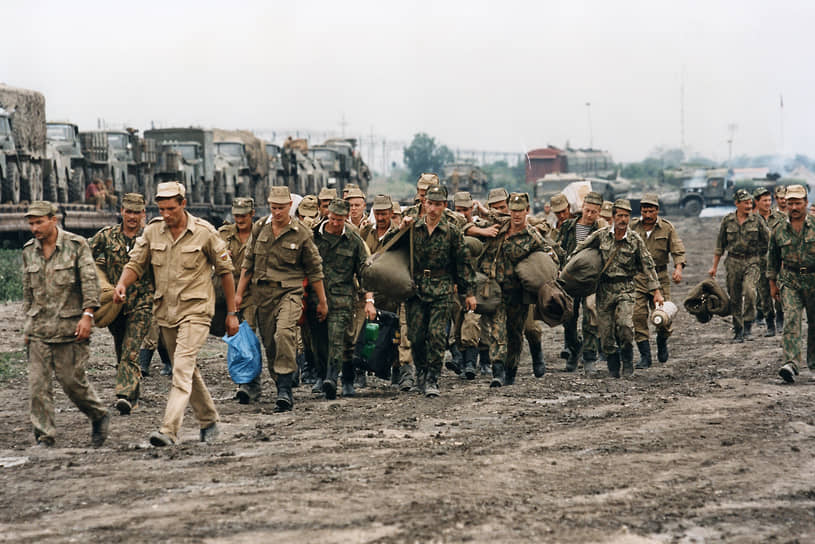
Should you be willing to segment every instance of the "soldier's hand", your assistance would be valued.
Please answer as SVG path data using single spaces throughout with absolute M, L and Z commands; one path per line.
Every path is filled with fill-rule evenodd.
M 324 299 L 319 301 L 316 310 L 317 317 L 320 322 L 324 321 L 326 319 L 328 312 L 327 300 Z
M 126 294 L 126 288 L 123 284 L 119 283 L 114 287 L 114 295 L 113 299 L 114 303 L 118 304 L 122 304 L 125 300 Z
M 228 315 L 225 320 L 225 324 L 228 336 L 233 336 L 238 333 L 239 327 L 239 322 L 237 316 L 232 315 Z
M 365 307 L 365 313 L 368 320 L 372 321 L 376 320 L 377 314 L 376 309 L 374 303 L 370 302 L 366 302 Z
M 497 225 L 492 225 L 484 228 L 480 230 L 482 230 L 482 234 L 483 236 L 493 238 L 497 236 L 499 230 Z
M 241 307 L 242 299 L 243 298 L 242 295 L 237 294 L 234 297 L 234 301 L 236 309 Z
M 672 280 L 677 284 L 681 282 L 682 278 L 682 274 L 683 270 L 681 266 L 676 266 L 672 275 Z
M 414 221 L 414 217 L 405 217 L 402 221 L 400 228 L 404 230 L 408 228 L 412 225 Z
M 770 294 L 773 299 L 777 301 L 780 301 L 780 291 L 775 281 L 770 281 L 769 284 L 770 290 Z
M 664 298 L 662 294 L 661 290 L 656 290 L 653 297 L 654 301 L 654 304 L 657 306 L 662 305 L 664 302 Z
M 79 321 L 76 328 L 75 332 L 75 336 L 77 341 L 82 341 L 87 340 L 90 336 L 92 328 L 93 322 L 92 318 L 87 315 L 83 315 Z
M 475 296 L 471 295 L 465 298 L 465 306 L 466 310 L 471 311 L 475 311 L 477 307 L 477 300 Z
M 711 267 L 711 268 L 708 272 L 709 276 L 714 277 L 715 277 L 717 272 L 717 268 L 715 267 Z

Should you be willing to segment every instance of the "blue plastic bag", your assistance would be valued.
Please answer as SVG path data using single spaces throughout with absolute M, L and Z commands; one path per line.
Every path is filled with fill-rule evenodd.
M 228 344 L 227 358 L 228 362 L 228 371 L 231 378 L 236 384 L 242 384 L 249 383 L 262 372 L 262 363 L 261 348 L 259 340 L 247 322 L 243 321 L 240 325 L 237 333 L 232 336 L 225 335 L 222 339 Z

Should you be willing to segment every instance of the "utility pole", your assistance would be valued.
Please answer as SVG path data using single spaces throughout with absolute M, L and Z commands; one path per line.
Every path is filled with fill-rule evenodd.
M 728 166 L 732 168 L 732 145 L 734 140 L 734 136 L 737 126 L 735 123 L 728 124 L 728 129 L 729 137 L 727 141 L 728 145 Z
M 682 68 L 680 88 L 680 148 L 684 154 L 685 151 L 686 144 L 685 137 L 685 67 L 683 64 Z
M 591 112 L 591 102 L 586 101 L 585 105 L 587 108 L 587 114 L 589 134 L 589 149 L 593 149 L 593 132 Z
M 345 115 L 343 112 L 341 119 L 340 123 L 339 123 L 341 127 L 341 134 L 344 139 L 345 137 L 345 131 L 346 127 L 348 124 L 346 121 Z

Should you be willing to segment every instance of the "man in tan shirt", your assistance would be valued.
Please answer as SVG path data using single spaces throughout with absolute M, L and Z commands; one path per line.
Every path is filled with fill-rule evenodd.
M 277 389 L 276 412 L 290 411 L 293 406 L 292 390 L 294 373 L 297 369 L 296 356 L 296 334 L 297 322 L 302 312 L 303 283 L 306 277 L 317 298 L 316 314 L 320 322 L 326 319 L 328 308 L 323 282 L 322 260 L 312 238 L 312 232 L 289 213 L 292 205 L 292 199 L 288 188 L 284 186 L 273 186 L 268 199 L 271 213 L 264 221 L 256 225 L 249 240 L 235 299 L 236 304 L 240 304 L 250 280 L 257 309 L 257 323 L 267 355 L 270 372 L 276 380 Z M 258 392 L 261 386 L 259 376 L 253 384 Z
M 152 220 L 137 240 L 115 289 L 115 302 L 124 300 L 127 287 L 132 284 L 151 266 L 155 277 L 154 311 L 162 338 L 170 354 L 173 366 L 173 379 L 163 421 L 160 430 L 150 434 L 151 445 L 158 447 L 173 445 L 177 442 L 186 406 L 190 404 L 200 425 L 200 440 L 208 443 L 217 437 L 218 413 L 197 365 L 197 354 L 206 341 L 214 311 L 214 291 L 211 279 L 212 270 L 220 277 L 227 305 L 226 329 L 229 335 L 236 334 L 239 326 L 231 259 L 226 245 L 213 226 L 204 220 L 193 216 L 186 211 L 185 187 L 177 182 L 167 182 L 157 185 L 156 200 L 161 217 Z

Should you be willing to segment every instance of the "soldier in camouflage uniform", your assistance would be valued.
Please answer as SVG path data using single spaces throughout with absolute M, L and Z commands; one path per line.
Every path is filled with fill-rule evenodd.
M 26 217 L 34 238 L 25 243 L 22 254 L 23 268 L 23 311 L 26 317 L 24 335 L 28 353 L 31 422 L 38 445 L 50 447 L 55 444 L 55 428 L 52 378 L 54 374 L 68 397 L 92 421 L 92 444 L 97 447 L 103 444 L 108 434 L 109 414 L 86 379 L 85 366 L 89 357 L 89 339 L 93 325 L 93 311 L 100 306 L 100 286 L 91 252 L 84 238 L 62 230 L 57 226 L 56 209 L 50 202 L 36 201 L 29 206 Z
M 654 193 L 645 193 L 641 200 L 641 217 L 632 220 L 629 228 L 642 238 L 654 261 L 663 297 L 670 301 L 671 280 L 678 284 L 682 279 L 682 273 L 686 262 L 684 245 L 672 223 L 659 216 L 659 196 Z M 649 314 L 655 307 L 647 290 L 647 277 L 642 274 L 635 276 L 636 296 L 633 317 L 635 329 L 635 341 L 640 352 L 640 360 L 637 364 L 637 368 L 650 368 L 652 361 L 649 339 Z M 669 355 L 667 340 L 673 332 L 671 328 L 661 327 L 657 332 L 658 361 L 667 362 Z M 668 264 L 672 257 L 674 266 L 671 275 L 668 274 Z
M 417 387 L 428 397 L 439 396 L 438 380 L 447 339 L 447 328 L 450 321 L 451 300 L 454 295 L 454 285 L 458 285 L 458 292 L 465 294 L 466 310 L 474 310 L 476 306 L 474 291 L 474 273 L 464 243 L 460 228 L 451 223 L 444 212 L 447 202 L 447 189 L 436 184 L 427 190 L 425 206 L 426 214 L 417 220 L 414 216 L 406 216 L 401 228 L 413 228 L 413 269 L 416 295 L 406 302 L 408 333 L 417 374 Z
M 722 220 L 715 250 L 713 264 L 708 274 L 715 278 L 719 262 L 723 253 L 727 250 L 727 259 L 725 263 L 727 274 L 727 285 L 733 319 L 734 333 L 733 342 L 743 343 L 745 339 L 751 339 L 751 325 L 756 316 L 756 288 L 759 277 L 759 270 L 768 248 L 769 232 L 763 221 L 755 214 L 751 213 L 753 200 L 749 192 L 740 188 L 735 194 L 736 211 L 728 214 Z
M 319 223 L 313 230 L 314 242 L 323 260 L 324 283 L 328 306 L 328 316 L 323 322 L 318 319 L 316 310 L 319 301 L 317 295 L 309 289 L 308 296 L 307 317 L 313 342 L 312 349 L 316 357 L 318 378 L 315 388 L 319 387 L 329 400 L 335 400 L 339 370 L 342 365 L 342 395 L 347 398 L 355 395 L 354 385 L 355 373 L 352 361 L 346 358 L 348 337 L 344 334 L 354 317 L 354 307 L 356 298 L 355 279 L 359 282 L 369 253 L 361 237 L 344 226 L 349 214 L 349 204 L 345 200 L 336 199 L 330 204 L 328 218 Z M 373 293 L 365 292 L 364 318 L 376 320 Z
M 815 218 L 806 213 L 807 193 L 803 185 L 791 185 L 786 188 L 786 199 L 788 220 L 779 224 L 770 237 L 766 274 L 769 279 L 771 295 L 776 299 L 781 299 L 786 313 L 783 334 L 782 345 L 784 364 L 779 371 L 779 375 L 788 383 L 792 383 L 799 371 L 798 366 L 802 364 L 801 329 L 803 312 L 806 311 L 808 324 L 807 339 L 806 364 L 811 371 L 815 371 Z
M 612 377 L 619 378 L 621 360 L 624 374 L 629 375 L 634 373 L 633 356 L 634 333 L 633 314 L 635 298 L 635 288 L 634 277 L 641 272 L 647 279 L 646 287 L 649 293 L 653 293 L 653 302 L 658 305 L 664 302 L 653 261 L 642 239 L 639 235 L 628 228 L 631 206 L 627 199 L 619 199 L 614 202 L 612 214 L 613 225 L 594 232 L 574 249 L 575 254 L 585 248 L 599 249 L 602 257 L 603 269 L 598 283 L 597 298 L 598 321 L 601 346 L 606 357 L 609 372 Z
M 482 273 L 495 280 L 501 288 L 502 301 L 494 315 L 484 317 L 485 326 L 482 332 L 488 334 L 493 377 L 489 387 L 498 387 L 514 384 L 522 346 L 524 324 L 527 318 L 529 305 L 524 303 L 524 291 L 515 270 L 517 263 L 535 251 L 552 251 L 538 231 L 526 223 L 529 210 L 529 199 L 527 193 L 513 193 L 509 199 L 508 207 L 510 216 L 499 220 L 497 234 L 486 241 L 484 250 L 479 260 L 479 268 Z
M 773 337 L 776 332 L 776 316 L 775 307 L 776 303 L 770 295 L 769 281 L 766 275 L 766 258 L 761 265 L 757 289 L 757 299 L 758 309 L 765 320 L 766 326 L 765 337 Z M 753 193 L 756 214 L 762 219 L 771 234 L 778 225 L 787 220 L 787 215 L 783 212 L 772 210 L 772 194 L 766 187 L 759 187 Z
M 135 283 L 128 288 L 125 302 L 118 316 L 108 327 L 114 339 L 115 350 L 117 359 L 117 370 L 115 392 L 117 398 L 115 406 L 122 415 L 129 414 L 139 400 L 142 373 L 140 364 L 142 343 L 149 331 L 153 321 L 153 296 L 154 284 L 152 272 L 148 271 Z M 145 204 L 143 195 L 135 193 L 128 193 L 123 196 L 121 209 L 122 223 L 109 227 L 103 228 L 90 239 L 90 247 L 96 264 L 109 280 L 114 282 L 120 277 L 125 265 L 129 260 L 129 252 L 134 247 L 137 237 L 142 234 L 145 215 Z M 145 366 L 149 367 L 149 358 Z

